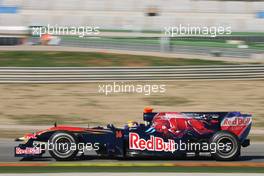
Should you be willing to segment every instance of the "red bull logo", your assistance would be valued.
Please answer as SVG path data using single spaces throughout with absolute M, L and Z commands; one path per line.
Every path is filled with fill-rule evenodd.
M 233 118 L 228 118 L 224 119 L 221 123 L 221 126 L 248 126 L 251 122 L 251 117 L 231 117 Z
M 41 154 L 41 149 L 37 147 L 28 147 L 24 149 L 22 149 L 18 147 L 15 148 L 15 153 L 18 154 L 32 155 L 37 154 Z
M 129 133 L 129 149 L 142 150 L 157 151 L 174 152 L 175 150 L 175 141 L 170 139 L 166 142 L 161 138 L 160 137 L 150 136 L 150 138 L 151 139 L 147 140 L 140 138 L 138 134 L 136 133 Z

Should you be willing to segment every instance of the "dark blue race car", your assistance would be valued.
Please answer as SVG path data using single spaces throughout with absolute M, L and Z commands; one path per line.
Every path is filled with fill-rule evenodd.
M 86 128 L 57 125 L 48 129 L 29 134 L 15 140 L 25 142 L 15 147 L 15 156 L 27 159 L 32 159 L 42 157 L 45 153 L 49 153 L 49 155 L 59 161 L 74 160 L 81 157 L 94 155 L 99 157 L 118 158 L 176 158 L 194 156 L 210 156 L 217 160 L 236 160 L 240 155 L 241 147 L 245 147 L 249 146 L 250 142 L 247 138 L 251 127 L 252 121 L 251 115 L 238 112 L 153 112 L 151 108 L 145 108 L 143 113 L 144 125 L 133 121 L 128 122 L 124 128 L 118 128 L 111 124 L 107 125 L 107 128 L 101 127 Z

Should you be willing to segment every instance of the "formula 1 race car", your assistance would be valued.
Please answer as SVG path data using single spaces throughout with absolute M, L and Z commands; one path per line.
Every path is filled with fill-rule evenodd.
M 250 145 L 249 139 L 247 139 L 252 123 L 252 119 L 251 115 L 238 112 L 153 112 L 151 108 L 145 108 L 143 113 L 144 125 L 133 121 L 128 122 L 124 128 L 118 128 L 109 123 L 106 128 L 100 127 L 86 128 L 56 125 L 48 129 L 34 133 L 25 135 L 24 137 L 15 140 L 25 142 L 15 147 L 15 156 L 27 159 L 32 159 L 42 157 L 45 152 L 49 154 L 58 161 L 73 160 L 81 156 L 93 155 L 98 157 L 117 158 L 176 158 L 194 156 L 208 156 L 212 157 L 216 160 L 223 160 L 225 161 L 237 159 L 240 155 L 241 146 L 246 147 Z

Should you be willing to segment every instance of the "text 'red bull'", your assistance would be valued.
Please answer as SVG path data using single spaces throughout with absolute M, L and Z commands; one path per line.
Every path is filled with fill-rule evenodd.
M 129 133 L 129 149 L 141 150 L 158 151 L 173 152 L 176 150 L 175 147 L 175 141 L 170 139 L 168 139 L 168 142 L 165 142 L 162 138 L 158 137 L 150 136 L 150 138 L 151 139 L 147 140 L 140 138 L 138 134 L 136 133 Z

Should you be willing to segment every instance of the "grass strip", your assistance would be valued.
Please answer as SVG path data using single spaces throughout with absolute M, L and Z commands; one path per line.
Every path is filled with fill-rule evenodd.
M 195 59 L 170 58 L 162 57 L 145 56 L 137 55 L 116 54 L 91 52 L 55 52 L 25 51 L 8 51 L 0 53 L 0 67 L 90 67 L 119 66 L 167 66 L 179 66 L 202 65 L 218 65 L 235 64 L 231 62 L 218 61 L 214 61 Z
M 142 44 L 149 45 L 160 45 L 160 39 L 158 38 L 113 38 L 109 37 L 101 38 L 80 38 L 76 36 L 64 36 L 61 38 L 65 41 L 72 41 L 79 42 L 84 44 L 93 42 L 94 43 L 103 45 L 106 44 L 115 44 L 134 45 Z M 239 44 L 230 44 L 226 43 L 226 40 L 221 39 L 207 38 L 203 39 L 197 38 L 173 38 L 169 43 L 173 46 L 188 46 L 205 47 L 209 47 L 217 49 L 220 48 L 237 48 Z M 247 42 L 246 44 L 248 45 L 250 49 L 256 49 L 263 50 L 264 48 L 263 43 L 251 42 Z

